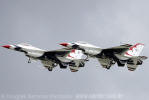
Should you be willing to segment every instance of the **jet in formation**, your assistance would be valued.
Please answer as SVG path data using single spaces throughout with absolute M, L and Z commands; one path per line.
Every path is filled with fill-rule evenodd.
M 126 44 L 114 47 L 103 49 L 101 49 L 101 48 L 85 42 L 75 42 L 73 43 L 60 43 L 60 45 L 64 46 L 64 48 L 50 51 L 46 50 L 40 49 L 29 44 L 24 43 L 12 45 L 5 45 L 1 47 L 17 51 L 22 52 L 29 58 L 28 63 L 31 63 L 31 60 L 40 60 L 44 67 L 51 71 L 57 66 L 59 65 L 60 68 L 65 69 L 69 66 L 71 72 L 77 72 L 80 68 L 85 66 L 85 62 L 89 61 L 89 58 L 97 58 L 103 68 L 110 69 L 111 67 L 112 66 L 117 63 L 118 66 L 121 67 L 127 66 L 128 70 L 133 71 L 139 66 L 137 65 L 142 65 L 143 61 L 144 60 L 148 58 L 145 56 L 139 56 L 142 50 L 143 50 L 144 44 L 140 43 L 134 44 L 136 45 Z

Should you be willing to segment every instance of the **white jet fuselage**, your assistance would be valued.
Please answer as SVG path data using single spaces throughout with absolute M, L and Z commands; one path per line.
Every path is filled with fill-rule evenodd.
M 82 42 L 77 42 L 73 43 L 61 43 L 60 45 L 64 46 L 68 48 L 80 49 L 80 50 L 84 51 L 85 54 L 89 56 L 93 57 L 101 52 L 103 50 L 99 47 L 88 43 Z

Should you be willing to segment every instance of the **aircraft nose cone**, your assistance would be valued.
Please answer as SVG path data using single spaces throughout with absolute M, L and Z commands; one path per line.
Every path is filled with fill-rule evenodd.
M 64 47 L 68 46 L 68 43 L 62 43 L 59 45 L 66 46 Z
M 8 48 L 8 49 L 12 46 L 9 45 L 5 45 L 1 47 Z

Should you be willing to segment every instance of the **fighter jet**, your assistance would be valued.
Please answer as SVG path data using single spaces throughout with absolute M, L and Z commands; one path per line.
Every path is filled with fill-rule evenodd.
M 119 67 L 123 67 L 123 66 L 127 65 L 128 70 L 130 71 L 134 71 L 138 66 L 138 65 L 142 65 L 143 61 L 144 60 L 148 58 L 145 56 L 139 56 L 142 50 L 143 50 L 144 44 L 140 43 L 136 43 L 135 45 L 128 44 L 124 44 L 119 46 L 103 49 L 101 49 L 101 48 L 85 42 L 75 42 L 73 43 L 61 43 L 60 45 L 67 47 L 67 48 L 72 49 L 82 50 L 84 54 L 90 57 L 97 58 L 103 68 L 110 69 L 112 65 L 114 65 L 116 62 Z
M 71 71 L 71 72 L 75 72 L 79 70 L 80 67 L 84 67 L 85 63 L 83 63 L 87 60 L 81 58 L 83 55 L 82 50 L 70 49 L 72 50 L 65 48 L 59 49 L 57 50 L 49 51 L 41 49 L 40 49 L 29 44 L 24 43 L 13 45 L 6 45 L 2 46 L 2 47 L 13 50 L 17 51 L 22 52 L 29 58 L 28 63 L 31 63 L 31 60 L 40 60 L 44 67 L 48 69 L 50 71 L 52 71 L 54 67 L 56 67 L 58 65 L 61 67 L 59 68 L 66 69 L 68 65 L 69 66 Z

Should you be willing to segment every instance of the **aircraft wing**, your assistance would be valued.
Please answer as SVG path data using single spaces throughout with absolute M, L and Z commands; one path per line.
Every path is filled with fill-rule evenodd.
M 103 49 L 102 50 L 101 55 L 102 53 L 107 54 L 118 54 L 124 52 L 129 49 L 132 45 L 126 44 L 124 45 L 122 45 L 114 47 Z
M 79 67 L 84 67 L 84 62 L 87 60 L 83 59 L 82 58 L 83 54 L 81 50 L 72 49 L 68 49 L 65 48 L 61 49 L 50 51 L 46 51 L 42 57 L 40 58 L 44 58 L 40 60 L 44 60 L 42 62 L 42 64 L 50 70 L 56 66 L 54 65 L 58 65 L 59 63 L 60 68 L 67 68 L 67 64 L 68 65 L 70 66 L 70 70 L 73 72 L 74 72 L 78 71 Z
M 70 60 L 81 59 L 83 55 L 83 52 L 81 50 L 71 49 L 64 48 L 62 49 L 61 49 L 50 51 L 45 52 L 44 55 L 45 56 L 48 58 L 51 58 L 53 56 L 58 57 L 56 58 L 63 60 L 61 59 L 67 58 L 65 59 Z
M 129 48 L 133 45 L 126 44 L 124 45 L 122 45 L 114 47 L 103 49 L 102 50 L 100 54 L 96 56 L 98 57 L 96 58 L 106 58 L 104 57 L 111 58 L 116 57 L 116 54 L 120 54 L 120 55 L 124 52 L 128 50 L 129 50 Z
M 53 50 L 51 51 L 47 51 L 45 52 L 46 54 L 55 53 L 59 54 L 64 53 L 68 53 L 72 50 L 66 48 L 62 48 L 62 49 Z
M 106 49 L 127 49 L 131 47 L 132 46 L 134 45 L 129 44 L 125 44 L 123 45 L 117 46 L 109 48 Z
M 38 58 L 42 61 L 41 62 L 44 66 L 45 67 L 50 71 L 52 71 L 53 68 L 57 66 L 57 64 L 60 64 L 60 67 L 65 67 L 62 63 L 58 58 L 59 57 L 63 57 L 64 59 L 64 56 L 69 54 L 69 53 L 72 51 L 64 48 L 62 49 L 55 50 L 49 51 L 45 51 L 43 55 L 40 57 Z
M 48 58 L 55 57 L 55 55 L 62 56 L 63 56 L 71 52 L 71 50 L 64 48 L 61 49 L 49 51 L 44 52 L 44 56 Z

